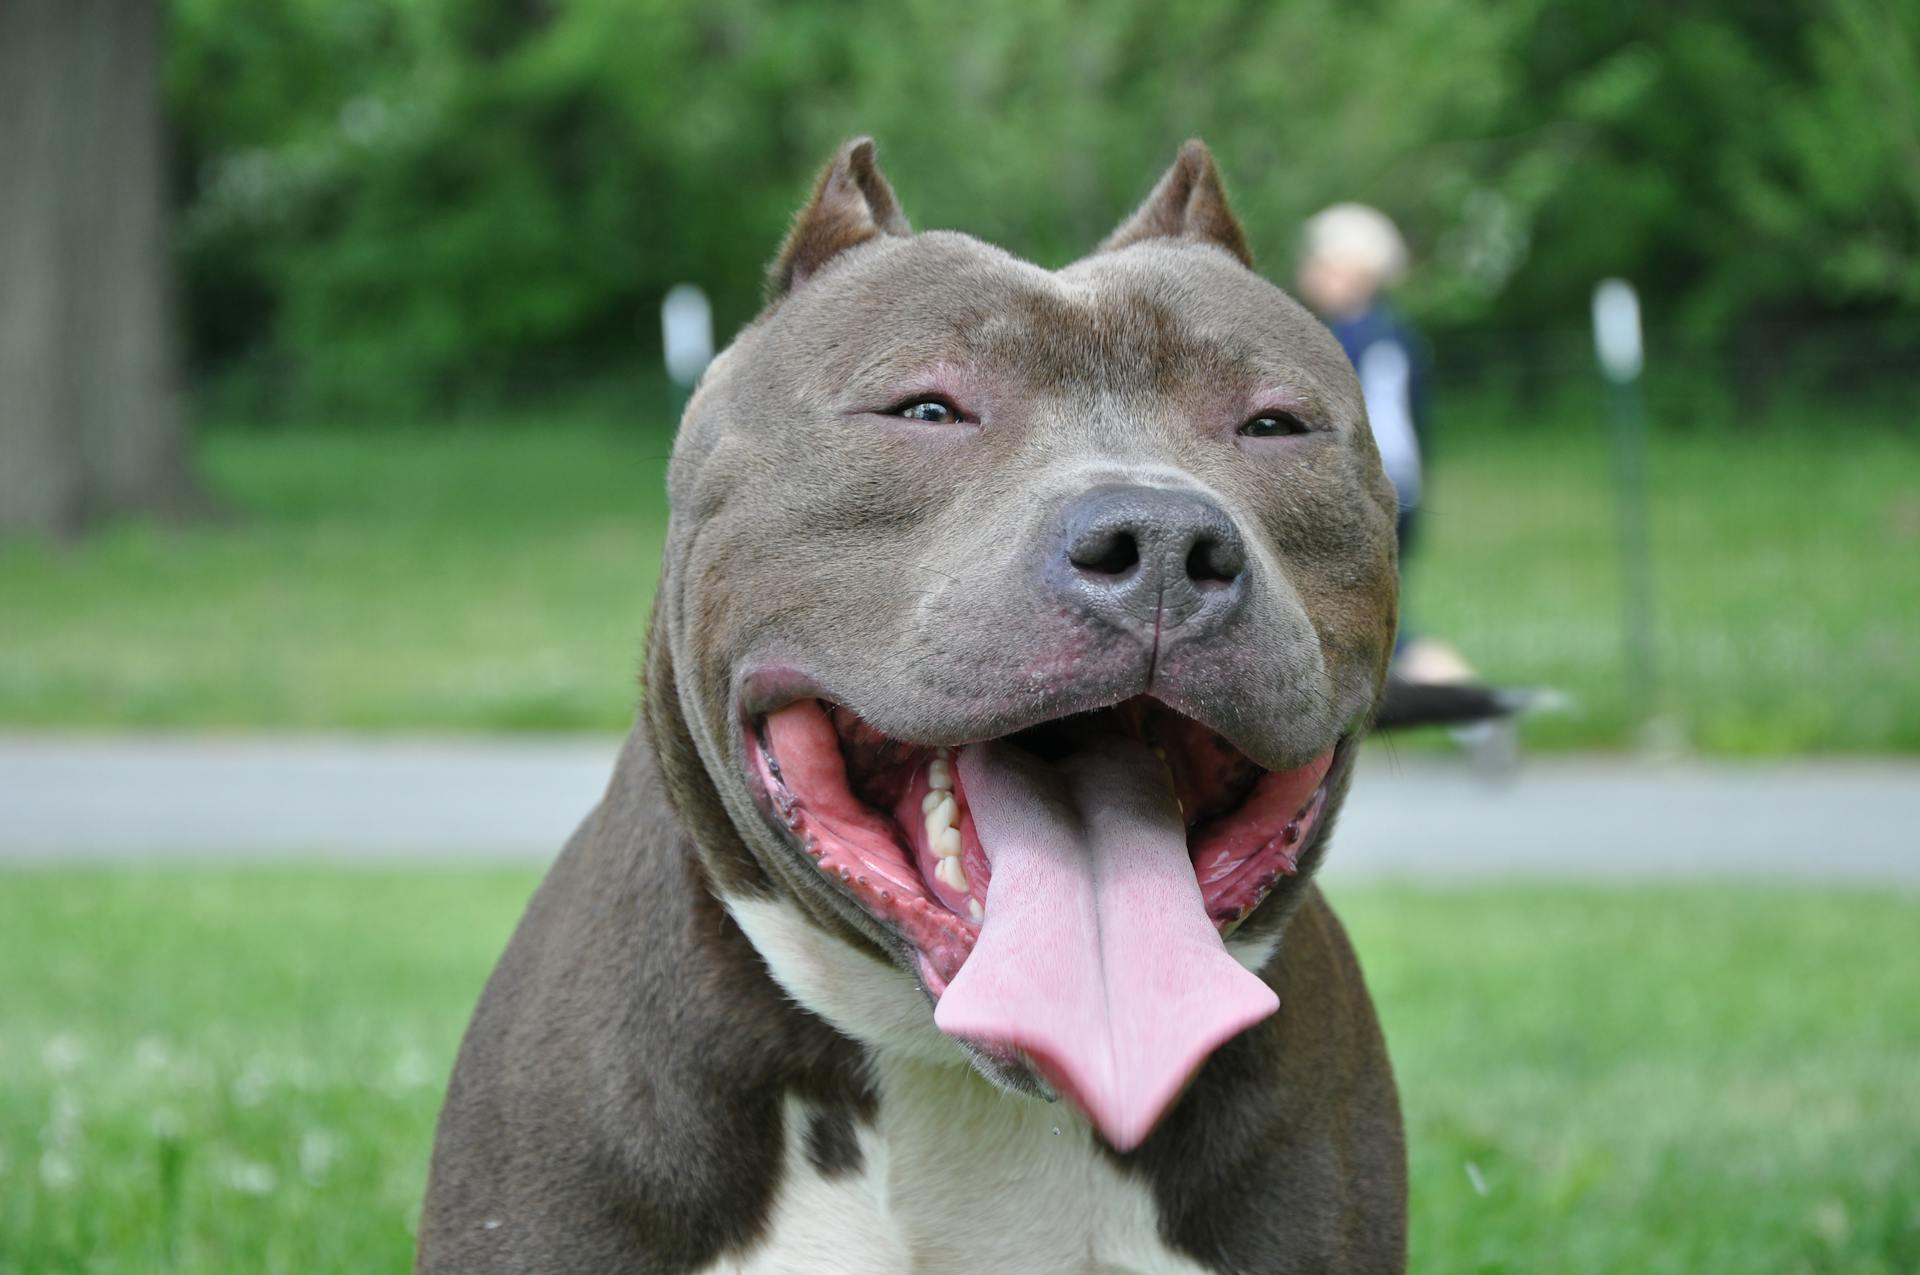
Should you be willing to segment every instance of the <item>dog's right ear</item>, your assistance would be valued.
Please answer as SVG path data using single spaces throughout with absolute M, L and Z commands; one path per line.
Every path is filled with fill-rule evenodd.
M 862 136 L 845 143 L 819 177 L 809 203 L 801 210 L 768 274 L 768 301 L 774 301 L 797 289 L 839 253 L 881 235 L 907 236 L 912 233 L 890 186 L 875 164 L 873 139 Z

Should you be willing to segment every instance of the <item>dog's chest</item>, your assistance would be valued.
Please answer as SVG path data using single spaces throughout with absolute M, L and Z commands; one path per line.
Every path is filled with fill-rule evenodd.
M 1063 1106 L 1001 1094 L 964 1067 L 906 1062 L 881 1063 L 878 1119 L 857 1129 L 858 1166 L 823 1172 L 807 1153 L 809 1126 L 815 1114 L 803 1100 L 789 1098 L 785 1113 L 785 1165 L 766 1235 L 752 1249 L 722 1262 L 715 1270 L 744 1275 L 785 1275 L 826 1270 L 857 1275 L 937 1275 L 991 1271 L 1119 1275 L 1201 1275 L 1204 1269 L 1169 1249 L 1160 1238 L 1154 1201 L 1143 1183 L 1124 1174 L 1095 1147 L 1086 1125 Z
M 936 1030 L 924 996 L 904 973 L 858 953 L 807 922 L 785 901 L 732 899 L 728 907 L 788 995 L 869 1048 L 878 1089 L 877 1115 L 872 1125 L 856 1126 L 858 1168 L 824 1173 L 806 1152 L 813 1112 L 797 1097 L 786 1102 L 783 1172 L 763 1242 L 718 1264 L 715 1275 L 792 1275 L 817 1271 L 869 1275 L 1017 1272 L 1023 1275 L 1204 1275 L 1206 1270 L 1163 1244 L 1151 1191 L 1095 1146 L 1089 1127 L 1066 1105 L 1003 1093 L 974 1072 L 957 1045 Z

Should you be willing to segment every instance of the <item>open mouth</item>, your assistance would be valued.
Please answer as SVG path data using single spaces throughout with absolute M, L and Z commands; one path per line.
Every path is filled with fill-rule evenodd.
M 974 946 L 989 905 L 994 858 L 983 845 L 954 748 L 916 746 L 883 736 L 846 707 L 807 698 L 759 720 L 748 741 L 749 760 L 776 815 L 821 871 L 833 877 L 871 914 L 893 927 L 918 949 L 928 990 L 941 995 Z M 1059 762 L 1096 738 L 1114 736 L 1139 742 L 1163 765 L 1162 780 L 1184 826 L 1189 858 L 1207 915 L 1223 935 L 1232 931 L 1284 877 L 1292 876 L 1321 811 L 1335 748 L 1290 771 L 1265 771 L 1216 732 L 1144 696 L 1104 710 L 1046 722 L 1003 739 L 1043 762 Z
M 1292 769 L 1265 770 L 1218 733 L 1150 698 L 1139 697 L 1110 708 L 1050 721 L 1007 736 L 948 749 L 887 738 L 843 706 L 806 698 L 767 715 L 747 734 L 748 761 L 771 811 L 806 856 L 867 911 L 911 942 L 941 1030 L 992 1056 L 1022 1061 L 1081 1108 L 1114 1146 L 1137 1146 L 1213 1048 L 1278 1008 L 1272 990 L 1228 955 L 1223 940 L 1284 878 L 1294 875 L 1324 808 L 1337 745 Z

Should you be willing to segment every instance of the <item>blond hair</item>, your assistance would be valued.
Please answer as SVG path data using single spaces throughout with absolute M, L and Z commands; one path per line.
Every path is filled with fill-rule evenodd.
M 1377 208 L 1345 201 L 1321 210 L 1306 221 L 1302 235 L 1304 259 L 1336 262 L 1365 272 L 1381 284 L 1388 287 L 1403 280 L 1410 260 L 1406 243 L 1392 220 Z

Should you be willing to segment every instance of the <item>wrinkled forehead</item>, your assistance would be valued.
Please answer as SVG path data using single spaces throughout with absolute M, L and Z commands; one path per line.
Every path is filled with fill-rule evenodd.
M 779 307 L 768 334 L 780 353 L 781 374 L 810 398 L 832 399 L 844 388 L 906 388 L 929 377 L 990 378 L 996 388 L 1039 392 L 1091 392 L 1128 397 L 1174 393 L 1197 386 L 1242 397 L 1283 391 L 1343 424 L 1360 415 L 1358 387 L 1346 358 L 1327 332 L 1284 293 L 1214 248 L 1168 241 L 1090 257 L 1053 273 L 964 235 L 935 232 L 866 244 Z

